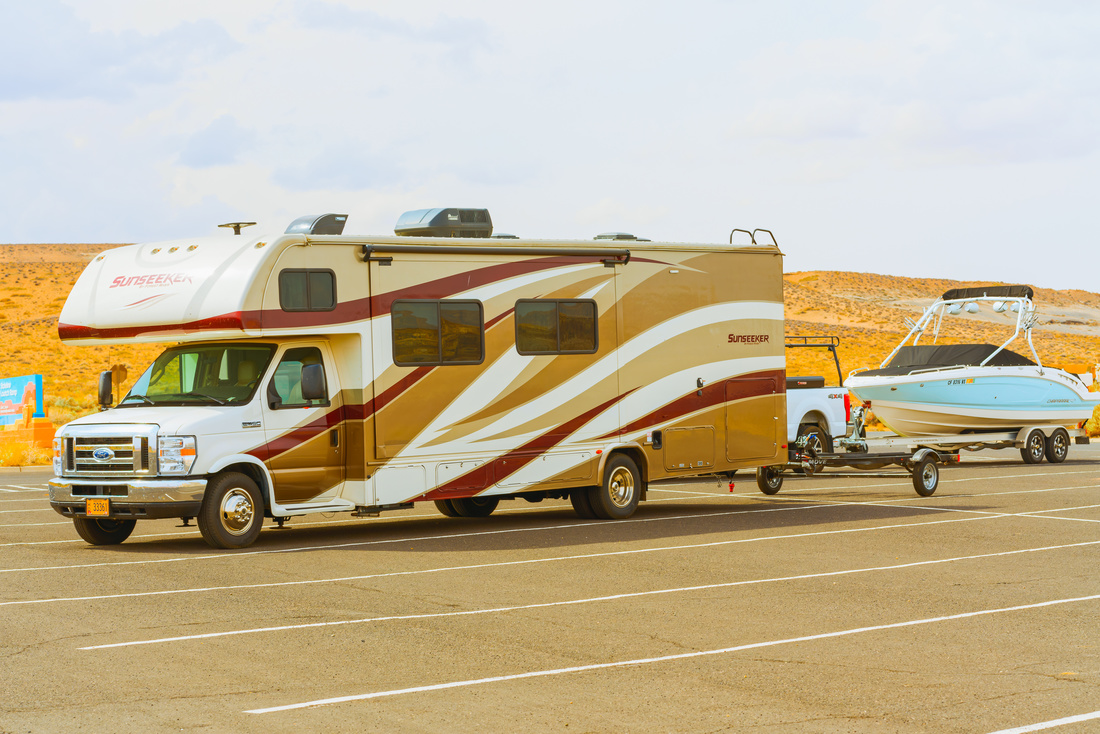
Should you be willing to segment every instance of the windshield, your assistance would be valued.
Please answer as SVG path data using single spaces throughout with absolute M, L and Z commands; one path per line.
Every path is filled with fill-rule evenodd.
M 182 345 L 168 349 L 160 355 L 137 381 L 132 389 L 119 403 L 119 407 L 137 407 L 155 405 L 180 405 L 203 404 L 230 405 L 243 404 L 250 400 L 275 350 L 275 345 L 259 344 L 207 344 L 203 345 Z

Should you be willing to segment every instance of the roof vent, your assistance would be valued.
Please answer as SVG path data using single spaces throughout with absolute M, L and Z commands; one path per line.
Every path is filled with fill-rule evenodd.
M 393 230 L 400 236 L 449 237 L 489 238 L 492 234 L 492 223 L 488 209 L 445 208 L 411 210 L 401 215 Z
M 491 238 L 496 239 L 519 239 L 519 236 L 513 234 L 507 233 L 495 233 L 491 235 Z
M 605 232 L 594 237 L 595 240 L 629 240 L 647 242 L 651 240 L 640 238 L 630 233 L 620 232 Z
M 338 235 L 342 234 L 347 218 L 347 214 L 337 214 L 329 213 L 321 215 L 307 215 L 300 217 L 292 222 L 285 231 L 286 234 Z

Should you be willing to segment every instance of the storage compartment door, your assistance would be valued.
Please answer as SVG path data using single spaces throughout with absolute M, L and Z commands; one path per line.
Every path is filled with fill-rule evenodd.
M 739 378 L 726 381 L 726 444 L 727 460 L 732 461 L 774 457 L 778 452 L 778 430 L 784 427 L 782 397 L 777 391 L 777 381 L 773 378 Z

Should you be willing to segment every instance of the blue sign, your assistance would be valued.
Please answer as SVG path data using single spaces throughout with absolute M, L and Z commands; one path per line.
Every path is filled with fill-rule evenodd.
M 29 375 L 17 377 L 0 379 L 0 425 L 7 425 L 20 423 L 24 420 L 26 409 L 31 409 L 31 418 L 44 418 L 43 399 L 43 380 L 42 375 Z

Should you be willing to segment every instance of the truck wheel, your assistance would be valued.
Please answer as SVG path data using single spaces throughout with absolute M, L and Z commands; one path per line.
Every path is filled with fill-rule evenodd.
M 451 504 L 450 500 L 437 500 L 433 502 L 440 513 L 448 517 L 457 517 L 459 516 L 457 512 Z
M 1045 457 L 1049 463 L 1061 463 L 1065 461 L 1069 450 L 1070 438 L 1068 432 L 1062 428 L 1058 428 L 1046 439 L 1045 452 Z
M 1028 464 L 1037 464 L 1041 462 L 1046 451 L 1046 439 L 1041 429 L 1033 429 L 1028 435 L 1025 442 L 1025 446 L 1020 450 L 1023 461 Z
M 925 497 L 932 496 L 938 487 L 938 478 L 939 474 L 938 467 L 933 457 L 927 456 L 920 461 L 914 468 L 912 472 L 912 477 L 913 485 L 918 495 Z
M 80 537 L 90 544 L 95 545 L 112 545 L 121 543 L 130 536 L 136 524 L 136 520 L 130 519 L 101 519 L 74 517 L 73 520 L 75 528 Z
M 605 469 L 603 483 L 599 486 L 590 488 L 588 494 L 589 503 L 596 516 L 603 519 L 624 519 L 630 517 L 636 510 L 640 495 L 641 483 L 640 473 L 634 461 L 626 455 L 618 454 L 610 459 Z
M 461 498 L 448 500 L 451 504 L 458 516 L 470 518 L 477 517 L 487 517 L 494 511 L 499 503 L 499 498 L 495 497 L 472 497 L 468 498 Z
M 814 455 L 819 455 L 823 453 L 832 453 L 833 449 L 832 440 L 828 433 L 819 426 L 815 424 L 806 424 L 799 427 L 798 438 L 806 436 L 806 445 L 808 449 L 812 449 Z
M 756 481 L 759 489 L 766 495 L 776 495 L 780 490 L 783 483 L 783 478 L 780 470 L 773 467 L 758 467 L 756 470 Z
M 578 517 L 585 519 L 596 519 L 597 516 L 590 503 L 589 498 L 590 488 L 586 487 L 572 489 L 569 496 L 574 510 Z
M 229 472 L 218 476 L 208 484 L 200 511 L 197 518 L 199 529 L 205 541 L 213 547 L 226 549 L 247 547 L 257 539 L 262 528 L 263 516 L 263 501 L 256 483 L 243 473 Z

